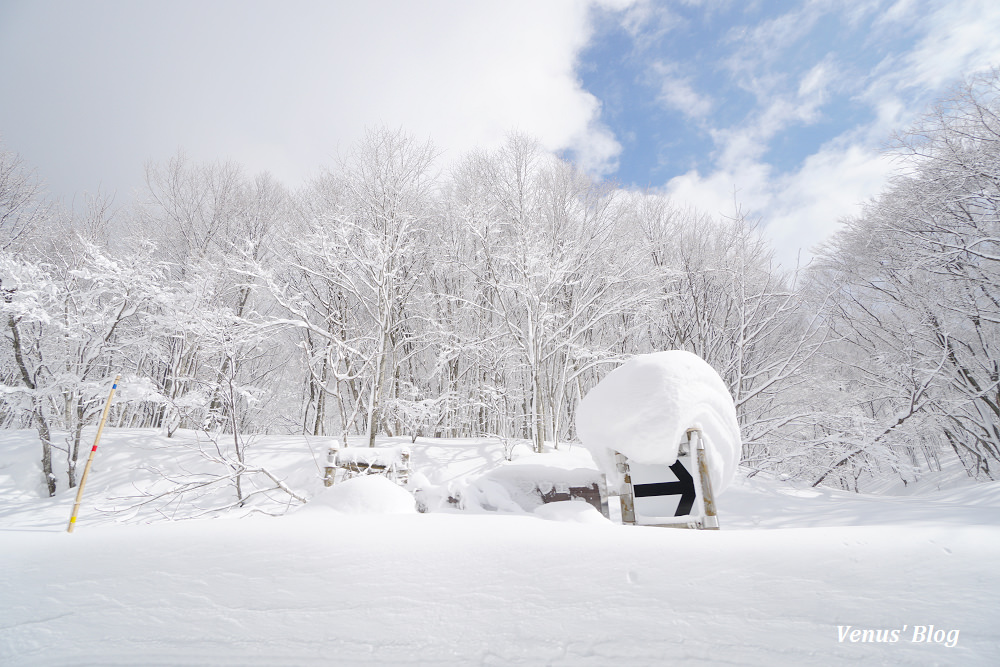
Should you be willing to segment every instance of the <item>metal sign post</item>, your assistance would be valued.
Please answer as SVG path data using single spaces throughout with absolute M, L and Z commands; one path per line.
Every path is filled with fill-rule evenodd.
M 698 472 L 697 477 L 699 481 L 702 512 L 702 528 L 716 530 L 720 527 L 715 505 L 714 497 L 705 448 L 703 435 L 700 429 L 688 429 L 687 434 L 689 445 L 693 445 Z
M 634 525 L 636 521 L 634 505 L 634 493 L 627 458 L 623 455 L 616 452 L 615 455 L 616 465 L 623 480 L 619 495 L 621 514 L 623 524 Z

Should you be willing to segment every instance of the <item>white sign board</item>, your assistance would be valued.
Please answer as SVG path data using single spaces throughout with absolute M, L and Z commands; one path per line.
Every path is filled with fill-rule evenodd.
M 679 456 L 673 465 L 655 464 L 643 464 L 627 461 L 634 501 L 635 523 L 643 525 L 661 525 L 693 522 L 702 518 L 703 512 L 698 471 L 690 455 L 686 454 Z

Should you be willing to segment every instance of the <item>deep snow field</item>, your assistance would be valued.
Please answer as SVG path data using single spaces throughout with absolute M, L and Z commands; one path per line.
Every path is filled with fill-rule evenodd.
M 304 506 L 279 492 L 254 497 L 249 505 L 283 517 L 236 508 L 222 517 L 180 520 L 196 511 L 168 497 L 128 511 L 142 492 L 155 493 L 195 479 L 194 472 L 222 469 L 197 452 L 215 447 L 201 435 L 187 431 L 168 441 L 154 430 L 105 430 L 73 535 L 65 531 L 75 495 L 60 470 L 58 497 L 41 497 L 40 449 L 34 431 L 0 431 L 0 665 L 325 665 L 329 664 L 500 665 L 1000 665 L 1000 483 L 973 485 L 953 468 L 875 497 L 740 475 L 719 499 L 720 532 L 617 525 L 581 502 L 550 504 L 536 511 L 433 508 L 428 514 L 415 513 L 410 494 L 380 478 L 355 479 L 324 489 L 320 473 L 329 439 L 288 435 L 251 439 L 247 457 L 311 500 Z M 412 447 L 413 481 L 441 497 L 463 489 L 467 498 L 485 498 L 516 476 L 496 474 L 508 454 L 527 470 L 569 471 L 593 466 L 589 453 L 576 445 L 539 455 L 492 440 L 417 440 Z M 211 508 L 233 499 L 233 486 L 223 485 L 195 502 Z

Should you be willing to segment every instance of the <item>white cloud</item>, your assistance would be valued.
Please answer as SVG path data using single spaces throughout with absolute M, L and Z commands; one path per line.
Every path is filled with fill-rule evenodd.
M 665 185 L 664 192 L 678 202 L 690 206 L 711 215 L 731 215 L 738 207 L 758 213 L 769 208 L 773 198 L 770 184 L 773 174 L 773 167 L 763 162 L 748 160 L 743 162 L 730 165 L 706 175 L 694 170 L 673 178 Z
M 590 38 L 589 3 L 571 0 L 482 2 L 451 1 L 334 3 L 317 0 L 292 3 L 236 2 L 175 2 L 168 5 L 112 2 L 64 5 L 58 14 L 28 2 L 18 5 L 14 25 L 0 28 L 0 78 L 7 84 L 0 106 L 0 124 L 10 145 L 25 153 L 59 187 L 69 190 L 93 189 L 98 179 L 138 182 L 145 159 L 165 159 L 182 146 L 193 159 L 236 159 L 252 171 L 267 169 L 294 185 L 347 150 L 369 125 L 399 126 L 420 138 L 429 138 L 452 159 L 470 148 L 496 146 L 511 129 L 535 136 L 546 150 L 573 150 L 588 169 L 601 174 L 613 169 L 622 147 L 600 119 L 600 102 L 583 88 L 575 71 L 577 55 Z M 622 5 L 622 0 L 602 0 L 603 4 Z
M 717 148 L 716 160 L 722 170 L 733 170 L 735 166 L 744 165 L 758 159 L 768 150 L 769 142 L 782 131 L 795 124 L 808 125 L 819 120 L 821 107 L 828 99 L 828 89 L 838 74 L 831 58 L 827 57 L 809 70 L 802 76 L 796 91 L 775 95 L 759 111 L 750 114 L 744 123 L 733 127 L 708 130 Z
M 716 147 L 713 170 L 689 172 L 671 179 L 663 188 L 680 203 L 690 203 L 711 214 L 732 213 L 735 203 L 761 217 L 781 263 L 789 268 L 800 258 L 807 262 L 816 246 L 833 235 L 844 217 L 858 213 L 862 204 L 882 190 L 894 166 L 880 150 L 892 131 L 906 129 L 930 101 L 947 93 L 948 86 L 965 76 L 1000 64 L 1000 4 L 983 0 L 915 2 L 901 0 L 882 10 L 884 3 L 860 1 L 842 7 L 823 1 L 810 2 L 786 15 L 730 33 L 729 40 L 737 48 L 725 62 L 740 86 L 755 95 L 759 104 L 740 125 L 709 130 Z M 832 54 L 815 64 L 792 84 L 788 68 L 778 66 L 783 52 L 807 34 L 821 13 L 840 10 L 849 24 L 883 11 L 875 21 L 875 33 L 886 35 L 891 29 L 915 36 L 910 50 L 891 53 L 873 68 L 865 81 L 850 81 Z M 816 123 L 831 97 L 861 90 L 856 100 L 868 105 L 872 112 L 871 121 L 847 129 L 804 159 L 801 164 L 781 174 L 765 160 L 773 139 L 791 125 Z
M 891 13 L 896 24 L 909 22 L 910 29 L 917 31 L 919 36 L 913 48 L 904 53 L 889 55 L 873 69 L 861 98 L 877 110 L 879 119 L 878 131 L 883 132 L 893 129 L 902 129 L 911 123 L 924 107 L 961 79 L 986 70 L 1000 64 L 1000 5 L 989 0 L 935 1 L 922 8 L 901 1 L 899 10 L 895 5 Z M 904 9 L 913 12 L 906 16 Z
M 688 117 L 696 120 L 703 119 L 711 113 L 713 106 L 711 98 L 696 91 L 691 82 L 692 78 L 678 75 L 678 67 L 672 63 L 656 62 L 651 67 L 651 76 L 655 77 L 659 86 L 659 94 L 657 99 L 664 107 L 679 111 Z
M 914 15 L 918 15 L 917 0 L 897 0 L 887 10 L 883 12 L 877 17 L 875 22 L 876 26 L 897 23 L 906 23 L 910 21 Z
M 773 242 L 779 262 L 788 268 L 794 267 L 797 260 L 808 261 L 818 244 L 828 239 L 838 229 L 842 218 L 860 213 L 860 205 L 877 194 L 881 189 L 892 169 L 889 159 L 871 148 L 855 144 L 841 146 L 836 142 L 807 158 L 799 170 L 775 180 L 767 212 L 766 233 Z
M 892 168 L 888 159 L 875 150 L 861 145 L 833 142 L 807 158 L 798 170 L 780 175 L 768 163 L 749 159 L 720 168 L 706 175 L 693 171 L 671 179 L 663 190 L 675 200 L 713 215 L 732 215 L 739 206 L 746 213 L 763 218 L 766 234 L 772 241 L 777 261 L 787 268 L 794 268 L 798 261 L 808 262 L 815 247 L 833 234 L 843 218 L 859 212 L 859 205 L 878 193 Z
M 769 99 L 775 88 L 783 82 L 785 78 L 780 68 L 773 68 L 774 64 L 786 57 L 786 50 L 807 35 L 822 14 L 821 3 L 811 2 L 794 10 L 753 26 L 741 26 L 731 29 L 726 40 L 735 46 L 733 53 L 722 61 L 739 86 L 756 96 L 760 104 Z
M 833 66 L 831 57 L 827 57 L 822 61 L 814 66 L 801 78 L 798 90 L 799 98 L 815 100 L 822 103 L 826 96 L 826 91 L 834 74 L 835 67 Z
M 617 9 L 624 10 L 619 23 L 632 37 L 636 45 L 637 49 L 641 51 L 653 45 L 666 34 L 685 23 L 684 19 L 674 12 L 667 5 L 650 0 L 639 0 Z
M 618 168 L 618 156 L 621 151 L 621 145 L 612 131 L 596 120 L 596 115 L 585 129 L 578 134 L 570 138 L 569 144 L 573 147 L 575 163 L 587 173 L 603 175 L 614 173 Z
M 953 82 L 957 76 L 969 75 L 995 65 L 1000 61 L 1000 6 L 994 0 L 970 0 L 958 2 L 944 0 L 923 22 L 926 29 L 925 35 L 905 59 L 904 68 L 899 74 L 901 83 L 905 85 L 938 89 Z

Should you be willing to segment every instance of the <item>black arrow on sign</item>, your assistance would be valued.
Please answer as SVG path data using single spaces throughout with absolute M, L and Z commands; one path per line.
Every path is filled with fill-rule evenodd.
M 674 473 L 679 481 L 633 485 L 634 493 L 636 498 L 673 495 L 682 495 L 674 516 L 683 516 L 690 515 L 696 495 L 693 478 L 679 460 L 670 466 L 670 470 Z

